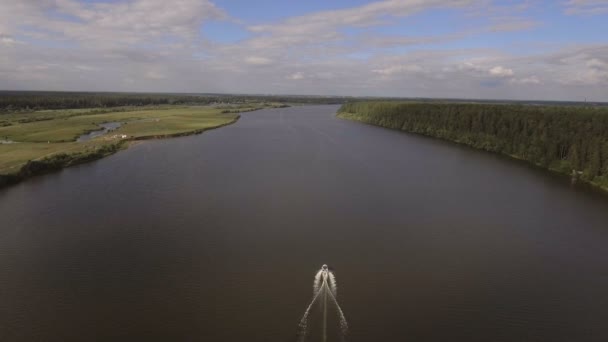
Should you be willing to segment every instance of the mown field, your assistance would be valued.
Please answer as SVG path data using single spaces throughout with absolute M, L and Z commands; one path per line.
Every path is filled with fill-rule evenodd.
M 78 163 L 100 158 L 126 146 L 130 141 L 193 134 L 232 123 L 238 119 L 240 112 L 255 110 L 260 108 L 280 106 L 279 104 L 259 103 L 216 106 L 173 106 L 133 107 L 50 110 L 46 110 L 27 113 L 13 113 L 0 115 L 0 175 L 8 176 L 0 180 L 0 184 L 13 182 L 34 174 L 44 172 L 47 168 L 56 169 Z M 119 122 L 122 126 L 101 136 L 82 142 L 76 141 L 80 136 L 100 129 L 100 123 Z
M 569 175 L 608 190 L 608 107 L 493 104 L 435 103 L 360 102 L 344 104 L 337 115 L 343 118 L 434 137 L 470 146 L 475 148 L 510 156 L 556 172 Z

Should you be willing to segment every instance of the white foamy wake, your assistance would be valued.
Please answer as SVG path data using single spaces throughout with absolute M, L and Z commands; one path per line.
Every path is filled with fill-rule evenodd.
M 305 339 L 307 331 L 308 322 L 308 318 L 310 311 L 310 310 L 313 305 L 317 300 L 321 292 L 320 290 L 317 290 L 315 295 L 313 299 L 307 308 L 303 316 L 300 321 L 298 331 L 297 333 L 298 341 L 303 342 Z
M 348 332 L 348 324 L 342 310 L 337 301 L 337 285 L 335 275 L 328 269 L 327 265 L 323 265 L 322 269 L 317 272 L 314 278 L 313 287 L 313 298 L 300 321 L 298 329 L 297 336 L 299 342 L 304 342 L 305 340 L 308 328 L 308 320 L 312 306 L 317 302 L 319 298 L 322 298 L 322 307 L 326 308 L 328 296 L 330 298 L 330 302 L 334 304 L 340 320 L 340 330 L 343 338 Z M 326 326 L 326 316 L 324 313 L 324 329 Z M 324 330 L 324 336 L 326 336 L 326 332 Z M 321 294 L 326 294 L 322 296 Z
M 337 286 L 335 277 L 333 273 L 334 272 L 328 271 L 328 284 L 334 297 L 338 296 L 337 295 Z
M 320 291 L 322 283 L 323 270 L 319 270 L 315 276 L 313 284 L 313 296 L 317 294 Z
M 348 332 L 348 324 L 342 310 L 337 301 L 335 297 L 330 290 L 329 294 L 332 301 L 335 305 L 338 313 L 339 314 L 341 330 L 343 336 L 345 336 Z

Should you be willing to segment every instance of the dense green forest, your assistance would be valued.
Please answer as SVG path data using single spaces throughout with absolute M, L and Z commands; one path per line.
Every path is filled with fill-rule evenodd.
M 542 167 L 566 174 L 573 174 L 586 181 L 608 190 L 608 108 L 604 107 L 486 104 L 443 103 L 358 102 L 343 104 L 338 116 L 371 124 L 439 138 L 460 143 L 476 148 L 507 155 L 528 161 Z
M 96 108 L 105 107 L 139 106 L 150 105 L 205 105 L 214 104 L 260 102 L 273 102 L 311 104 L 341 104 L 350 98 L 344 97 L 298 96 L 266 95 L 239 95 L 217 94 L 172 94 L 150 93 L 106 93 L 74 92 L 0 91 L 0 112 L 28 111 L 54 109 Z

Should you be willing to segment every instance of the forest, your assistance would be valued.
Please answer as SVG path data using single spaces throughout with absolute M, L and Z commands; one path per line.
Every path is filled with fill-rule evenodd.
M 572 175 L 587 182 L 608 190 L 608 108 L 593 106 L 559 106 L 510 104 L 383 102 L 366 102 L 346 103 L 340 108 L 338 116 L 371 124 L 434 137 L 509 156 L 527 161 L 541 167 L 565 174 Z
M 264 102 L 302 104 L 343 104 L 349 102 L 369 101 L 402 102 L 404 98 L 372 97 L 333 96 L 305 95 L 273 95 L 193 93 L 132 93 L 110 92 L 64 92 L 42 91 L 0 91 L 0 113 L 29 112 L 44 110 L 67 109 L 129 107 L 165 105 L 210 105 L 259 103 Z M 491 104 L 506 103 L 563 106 L 581 105 L 583 103 L 577 102 L 517 101 L 493 100 L 475 100 L 475 102 Z M 447 102 L 454 103 L 468 103 L 472 101 L 468 99 L 452 99 L 414 98 L 408 100 L 426 103 Z M 588 106 L 606 106 L 606 103 L 587 103 Z
M 318 104 L 342 104 L 349 98 L 332 96 L 325 97 L 321 96 L 294 96 L 272 95 L 241 95 L 219 94 L 141 93 L 119 93 L 67 92 L 19 91 L 0 91 L 0 113 L 13 112 L 27 112 L 39 110 L 60 109 L 97 108 L 156 105 L 188 105 L 233 104 L 255 102 L 265 102 L 296 103 L 307 104 L 311 103 Z

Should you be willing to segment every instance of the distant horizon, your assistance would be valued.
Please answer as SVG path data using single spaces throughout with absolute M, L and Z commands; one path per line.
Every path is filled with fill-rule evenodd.
M 414 100 L 416 99 L 429 100 L 480 101 L 485 102 L 498 102 L 502 101 L 511 102 L 544 102 L 567 103 L 579 103 L 604 104 L 608 105 L 608 101 L 574 100 L 529 99 L 491 98 L 467 98 L 429 97 L 387 96 L 379 96 L 363 95 L 359 96 L 353 95 L 315 94 L 304 94 L 276 93 L 272 94 L 258 93 L 200 92 L 183 92 L 161 91 L 106 91 L 102 90 L 98 91 L 76 90 L 46 90 L 0 89 L 0 93 L 6 93 L 10 92 L 21 93 L 70 93 L 93 94 L 135 94 L 182 95 L 193 95 L 238 96 L 250 96 L 271 97 L 275 96 L 296 97 L 327 98 L 347 98 L 360 99 L 364 98 L 377 99 Z
M 304 2 L 215 0 L 28 0 L 16 1 L 0 0 L 0 88 L 27 91 L 256 94 L 298 95 L 325 94 L 333 96 L 460 99 L 524 101 L 608 102 L 608 0 L 338 0 L 332 1 L 312 0 Z

